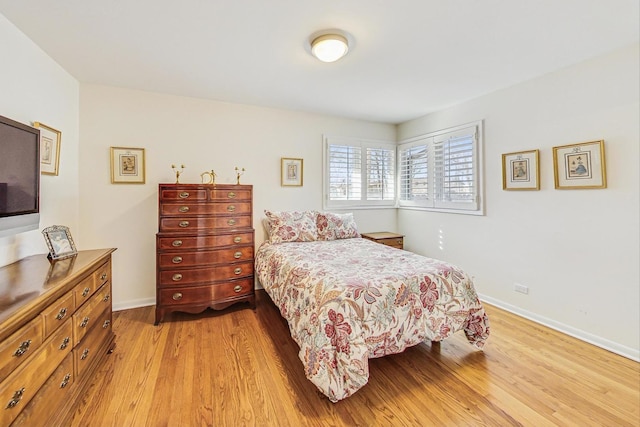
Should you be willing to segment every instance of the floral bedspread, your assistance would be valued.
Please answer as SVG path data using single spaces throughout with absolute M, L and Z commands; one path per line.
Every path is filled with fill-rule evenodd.
M 288 323 L 292 337 L 300 347 L 299 356 L 303 363 L 306 375 L 333 403 L 350 396 L 366 384 L 369 376 L 368 359 L 401 352 L 426 340 L 439 341 L 460 330 L 464 331 L 469 342 L 481 350 L 489 334 L 489 321 L 471 280 L 461 269 L 444 262 L 389 247 L 360 238 L 353 238 L 329 241 L 295 242 L 277 244 L 263 243 L 256 253 L 256 273 L 261 283 Z

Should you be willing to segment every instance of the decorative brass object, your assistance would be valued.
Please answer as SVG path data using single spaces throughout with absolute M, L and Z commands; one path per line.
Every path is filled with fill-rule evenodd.
M 236 175 L 237 182 L 235 183 L 239 185 L 240 183 L 240 176 L 244 174 L 245 170 L 245 168 L 240 169 L 237 167 L 235 167 Z
M 213 169 L 210 171 L 206 171 L 201 174 L 200 174 L 202 182 L 202 184 L 210 184 L 215 185 L 215 178 L 217 174 L 216 175 Z
M 176 177 L 176 184 L 180 183 L 179 182 L 179 178 L 185 167 L 184 164 L 181 164 L 180 166 L 180 170 L 177 170 L 176 166 L 173 163 L 171 166 L 174 171 L 175 171 Z

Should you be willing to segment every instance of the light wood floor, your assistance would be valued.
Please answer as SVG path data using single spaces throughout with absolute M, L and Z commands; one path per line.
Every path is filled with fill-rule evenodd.
M 370 382 L 354 395 L 336 404 L 329 403 L 304 376 L 296 345 L 290 337 L 287 325 L 264 291 L 258 291 L 256 312 L 242 305 L 219 312 L 208 311 L 199 315 L 171 314 L 157 327 L 153 326 L 154 306 L 113 313 L 117 347 L 102 368 L 72 422 L 78 426 L 285 426 L 518 426 L 640 426 L 640 369 L 638 363 L 582 342 L 490 306 L 486 306 L 491 321 L 492 335 L 483 352 L 473 349 L 461 333 L 438 345 L 421 344 L 401 354 L 370 360 Z

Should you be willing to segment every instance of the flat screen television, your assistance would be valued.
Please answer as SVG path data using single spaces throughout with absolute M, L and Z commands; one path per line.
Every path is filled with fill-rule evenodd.
M 39 228 L 40 158 L 40 130 L 2 116 L 0 116 L 0 238 Z

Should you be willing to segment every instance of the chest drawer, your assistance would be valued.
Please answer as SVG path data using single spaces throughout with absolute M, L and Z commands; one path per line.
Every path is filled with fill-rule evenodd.
M 43 341 L 43 324 L 41 318 L 37 317 L 20 329 L 0 344 L 0 381 L 7 377 L 11 371 L 32 355 L 41 345 Z
M 252 223 L 251 216 L 232 215 L 234 216 L 204 217 L 184 217 L 180 218 L 166 217 L 160 219 L 160 231 L 164 231 L 187 232 L 192 230 L 205 231 L 209 231 L 212 229 L 226 229 L 231 230 L 239 228 L 244 228 L 251 227 Z
M 166 268 L 200 266 L 244 261 L 253 259 L 253 246 L 243 246 L 241 247 L 227 248 L 215 250 L 210 250 L 193 252 L 173 253 L 163 253 L 159 254 L 159 268 Z
M 232 298 L 245 296 L 254 293 L 254 282 L 252 277 L 248 279 L 242 279 L 211 285 L 213 286 L 198 286 L 179 288 L 165 288 L 160 290 L 159 296 L 161 305 L 187 305 Z
M 213 235 L 202 235 L 182 236 L 178 237 L 174 236 L 168 236 L 166 237 L 161 234 L 158 236 L 157 243 L 159 250 L 182 250 L 203 249 L 216 247 L 237 245 L 244 244 L 251 244 L 254 240 L 252 231 L 244 233 L 223 234 Z
M 196 189 L 192 188 L 186 189 L 171 189 L 160 187 L 159 196 L 160 201 L 207 201 L 207 189 Z
M 75 343 L 79 343 L 84 337 L 87 332 L 95 324 L 105 320 L 100 316 L 105 310 L 111 306 L 111 287 L 109 282 L 101 287 L 99 291 L 94 294 L 91 299 L 80 308 L 78 310 L 73 316 L 73 334 Z
M 73 291 L 71 291 L 59 299 L 42 313 L 44 325 L 44 336 L 47 337 L 61 325 L 65 321 L 72 316 L 75 310 L 75 300 Z
M 215 201 L 234 200 L 240 201 L 241 200 L 248 201 L 252 201 L 252 191 L 249 189 L 238 187 L 239 188 L 229 189 L 215 188 L 210 191 L 210 199 Z
M 183 270 L 178 269 L 161 271 L 159 273 L 160 286 L 176 286 L 207 283 L 217 281 L 226 281 L 244 277 L 253 276 L 253 261 L 229 265 L 217 266 L 205 268 L 195 268 Z
M 247 202 L 221 202 L 217 203 L 202 204 L 190 203 L 162 203 L 160 209 L 160 214 L 164 216 L 175 216 L 198 215 L 229 214 L 245 214 L 251 212 L 251 204 Z

